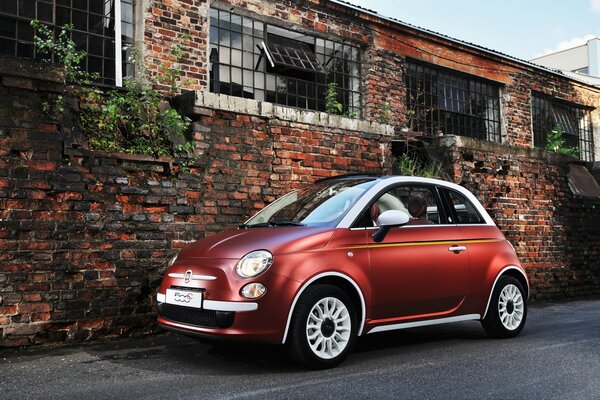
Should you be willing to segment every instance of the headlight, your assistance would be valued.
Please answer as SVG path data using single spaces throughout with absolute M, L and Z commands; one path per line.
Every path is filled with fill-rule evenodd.
M 168 266 L 169 267 L 171 267 L 174 263 L 176 260 L 178 256 L 178 254 L 176 255 L 169 261 Z
M 266 271 L 271 265 L 273 261 L 273 256 L 269 251 L 263 250 L 257 250 L 259 251 L 254 251 L 247 254 L 236 264 L 236 271 L 239 276 L 246 278 L 254 277 Z

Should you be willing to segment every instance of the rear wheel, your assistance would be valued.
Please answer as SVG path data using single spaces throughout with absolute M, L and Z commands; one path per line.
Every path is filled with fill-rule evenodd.
M 354 305 L 348 295 L 337 287 L 330 285 L 316 285 L 308 288 L 301 297 L 297 304 L 292 318 L 288 343 L 292 355 L 295 360 L 302 364 L 314 369 L 329 368 L 339 364 L 345 359 L 353 347 L 357 334 L 357 319 Z
M 487 333 L 493 337 L 504 338 L 508 338 L 517 336 L 523 328 L 527 315 L 527 306 L 523 288 L 520 282 L 512 276 L 502 276 L 498 281 L 494 290 L 486 317 L 482 320 L 482 324 Z

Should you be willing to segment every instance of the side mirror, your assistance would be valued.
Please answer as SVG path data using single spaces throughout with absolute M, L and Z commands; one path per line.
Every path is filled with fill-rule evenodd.
M 372 236 L 373 240 L 377 243 L 381 242 L 385 237 L 391 228 L 401 226 L 407 224 L 409 221 L 409 216 L 405 212 L 397 210 L 389 210 L 382 213 L 378 218 L 378 223 L 380 227 Z

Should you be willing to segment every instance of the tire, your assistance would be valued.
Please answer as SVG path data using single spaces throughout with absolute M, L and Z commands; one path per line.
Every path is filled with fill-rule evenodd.
M 331 368 L 342 362 L 352 350 L 357 334 L 357 319 L 355 307 L 349 296 L 336 286 L 328 285 L 317 285 L 308 287 L 296 305 L 291 321 L 290 336 L 287 342 L 292 357 L 299 363 L 310 368 L 317 369 Z
M 517 336 L 523 328 L 527 317 L 527 305 L 523 287 L 519 281 L 515 278 L 510 276 L 501 276 L 497 283 L 491 298 L 487 314 L 481 322 L 483 327 L 489 336 L 497 338 L 511 338 Z

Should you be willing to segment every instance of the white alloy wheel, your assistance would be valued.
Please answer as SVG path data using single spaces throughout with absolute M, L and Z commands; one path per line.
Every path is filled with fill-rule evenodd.
M 482 326 L 491 337 L 502 338 L 509 338 L 517 336 L 523 328 L 527 317 L 527 303 L 526 292 L 523 287 L 523 284 L 514 277 L 505 275 L 500 277 L 497 281 L 490 299 L 489 309 L 482 321 Z
M 349 311 L 341 301 L 334 297 L 326 297 L 318 301 L 312 308 L 309 313 L 306 323 L 306 335 L 310 348 L 315 355 L 323 359 L 331 359 L 337 357 L 346 347 L 350 341 L 351 333 L 351 319 Z
M 514 330 L 519 327 L 523 318 L 525 307 L 523 297 L 520 290 L 514 284 L 509 284 L 503 288 L 499 296 L 498 305 L 499 316 L 502 324 L 507 330 Z

